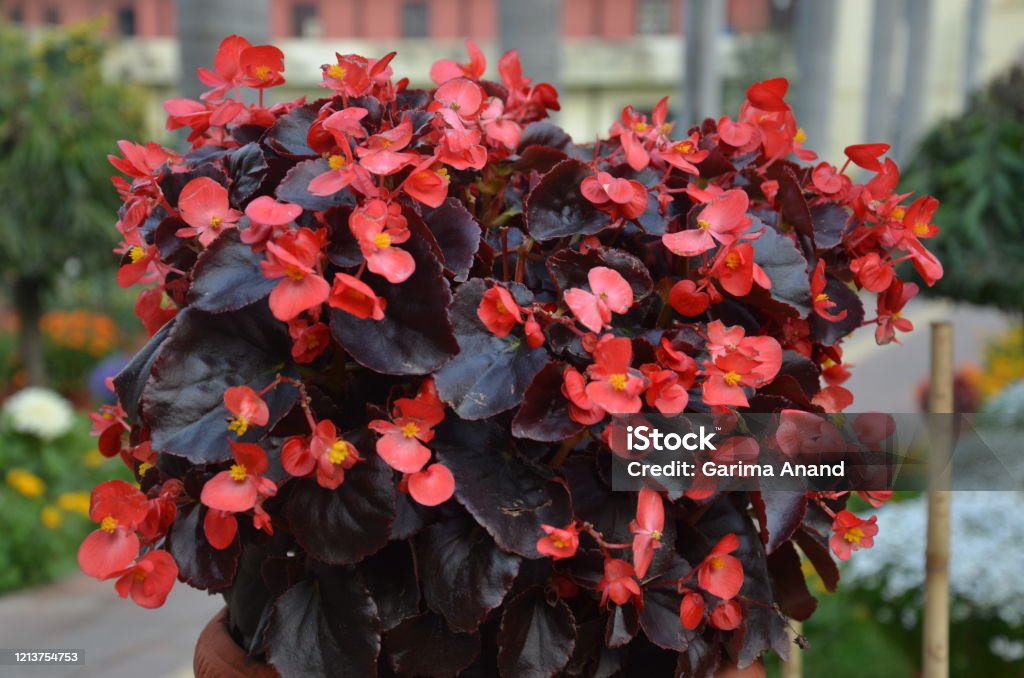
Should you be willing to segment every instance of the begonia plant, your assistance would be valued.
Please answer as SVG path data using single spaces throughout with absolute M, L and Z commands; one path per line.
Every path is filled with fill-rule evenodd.
M 942 275 L 925 246 L 933 202 L 896 193 L 899 173 L 883 144 L 852 146 L 842 167 L 815 161 L 777 79 L 752 85 L 739 115 L 680 129 L 663 99 L 648 116 L 627 107 L 607 139 L 580 145 L 544 117 L 559 106 L 556 90 L 523 75 L 515 51 L 500 58 L 498 82 L 485 79 L 486 59 L 472 42 L 468 64 L 442 60 L 431 68 L 432 91 L 393 77 L 392 59 L 340 54 L 322 67 L 325 98 L 264 104 L 263 92 L 284 82 L 282 52 L 231 35 L 199 78 L 212 88 L 198 100 L 167 101 L 168 128 L 188 130 L 188 153 L 124 141 L 112 163 L 120 172 L 120 285 L 144 285 L 135 310 L 153 337 L 113 382 L 119 401 L 94 416 L 102 452 L 123 457 L 140 483 L 104 482 L 93 493 L 91 515 L 98 525 L 78 554 L 82 569 L 148 608 L 161 605 L 175 580 L 226 597 L 230 633 L 246 652 L 287 676 L 450 675 L 710 675 L 723 665 L 748 666 L 768 650 L 788 654 L 787 624 L 815 610 L 800 562 L 809 560 L 829 590 L 838 584 L 837 559 L 871 546 L 876 524 L 845 509 L 848 492 L 612 491 L 607 437 L 612 415 L 707 413 L 733 422 L 725 441 L 736 454 L 758 445 L 737 424 L 745 412 L 782 413 L 779 441 L 802 413 L 838 412 L 851 404 L 840 343 L 859 326 L 872 325 L 880 344 L 913 327 L 900 311 L 918 288 L 899 279 L 893 266 L 908 259 L 928 283 Z M 856 428 L 862 442 L 885 436 L 867 419 Z M 857 184 L 844 172 L 851 163 L 868 171 L 868 181 Z M 867 318 L 860 291 L 876 295 L 877 311 Z M 242 88 L 258 88 L 260 104 L 243 103 Z M 889 493 L 865 494 L 877 506 Z

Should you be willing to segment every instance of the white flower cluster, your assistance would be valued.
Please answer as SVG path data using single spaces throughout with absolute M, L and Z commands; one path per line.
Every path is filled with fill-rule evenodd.
M 73 426 L 74 418 L 72 406 L 68 401 L 55 392 L 48 389 L 28 386 L 7 399 L 2 408 L 3 414 L 15 431 L 31 435 L 47 441 L 53 440 L 67 433 Z
M 951 523 L 951 558 L 950 583 L 953 619 L 960 620 L 973 617 L 996 617 L 1012 626 L 1024 626 L 1024 577 L 1020 577 L 1020 565 L 1024 560 L 1024 521 L 1018 520 L 1024 493 L 1007 491 L 959 491 L 953 493 Z M 843 571 L 844 584 L 878 589 L 886 600 L 895 601 L 909 595 L 912 607 L 902 611 L 913 615 L 908 621 L 914 622 L 922 596 L 926 531 L 926 505 L 925 496 L 904 502 L 891 503 L 878 510 L 879 531 L 871 550 L 862 552 L 848 562 Z

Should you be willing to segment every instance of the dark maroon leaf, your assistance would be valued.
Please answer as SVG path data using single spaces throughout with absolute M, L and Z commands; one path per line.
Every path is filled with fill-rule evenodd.
M 534 171 L 542 174 L 548 172 L 556 165 L 569 157 L 564 152 L 555 148 L 548 146 L 533 145 L 526 148 L 515 162 L 514 167 L 517 172 L 529 172 Z
M 639 622 L 649 640 L 659 647 L 678 652 L 685 651 L 689 644 L 692 633 L 682 626 L 679 615 L 682 595 L 672 588 L 658 587 L 646 587 L 643 594 L 644 605 L 640 611 Z
M 319 157 L 307 160 L 301 161 L 289 170 L 276 189 L 275 195 L 280 200 L 296 204 L 307 210 L 318 211 L 325 211 L 332 207 L 342 205 L 350 205 L 354 203 L 354 198 L 351 192 L 345 189 L 330 196 L 318 196 L 311 194 L 308 190 L 309 183 L 316 177 L 330 170 L 327 160 Z
M 206 163 L 197 166 L 186 172 L 166 172 L 158 182 L 164 197 L 169 204 L 176 207 L 181 193 L 185 186 L 194 179 L 202 177 L 208 177 L 223 185 L 228 184 L 224 172 L 212 163 Z
M 562 483 L 544 477 L 515 450 L 504 428 L 493 421 L 471 423 L 450 415 L 438 428 L 432 446 L 440 459 L 452 472 L 455 478 L 455 497 L 489 533 L 503 549 L 531 559 L 542 557 L 536 550 L 536 542 L 543 534 L 541 524 L 564 526 L 570 523 L 573 515 L 568 492 Z
M 487 284 L 482 279 L 473 279 L 459 287 L 452 305 L 451 316 L 460 352 L 434 376 L 441 398 L 450 404 L 457 414 L 464 419 L 483 419 L 516 406 L 522 401 L 523 393 L 534 377 L 548 361 L 548 354 L 543 348 L 531 349 L 516 331 L 502 339 L 488 331 L 476 314 Z
M 269 166 L 258 143 L 249 143 L 231 152 L 225 159 L 225 165 L 231 179 L 230 198 L 233 205 L 240 207 L 258 190 L 267 172 Z
M 639 615 L 636 607 L 632 604 L 614 605 L 608 618 L 604 641 L 607 646 L 612 648 L 624 646 L 633 640 L 639 628 Z
M 141 397 L 143 418 L 149 424 L 153 450 L 183 457 L 197 463 L 215 463 L 232 458 L 226 421 L 232 417 L 224 405 L 224 393 L 229 386 L 247 385 L 258 391 L 274 380 L 279 373 L 290 374 L 294 369 L 280 358 L 290 354 L 290 340 L 284 325 L 272 318 L 265 304 L 254 304 L 239 311 L 212 315 L 188 307 L 178 314 L 173 328 L 152 365 L 151 378 L 146 384 Z M 291 408 L 299 395 L 293 387 L 282 384 L 263 396 L 270 409 L 270 423 L 266 428 L 252 427 L 240 440 L 254 443 Z
M 818 505 L 810 504 L 802 526 L 794 535 L 794 540 L 810 561 L 821 578 L 824 585 L 828 591 L 835 592 L 840 578 L 840 573 L 832 555 L 829 544 L 832 520 Z
M 434 509 L 420 504 L 412 499 L 407 493 L 399 492 L 396 496 L 396 517 L 391 529 L 391 538 L 401 540 L 411 537 L 420 531 L 430 520 Z
M 767 553 L 771 554 L 791 538 L 800 525 L 807 510 L 808 501 L 805 491 L 770 491 L 762 483 L 762 491 L 754 496 L 756 497 L 755 506 L 759 508 L 763 518 L 761 536 Z
M 180 507 L 174 522 L 168 532 L 166 548 L 178 564 L 179 570 L 178 576 L 180 580 L 195 588 L 213 593 L 227 589 L 232 585 L 239 562 L 241 551 L 240 541 L 236 538 L 226 549 L 216 549 L 210 545 L 205 536 L 203 522 L 207 509 L 199 504 L 194 503 Z
M 813 227 L 815 247 L 819 250 L 825 250 L 832 249 L 838 246 L 847 232 L 853 225 L 853 215 L 840 205 L 833 203 L 825 203 L 811 208 L 810 213 Z
M 382 630 L 388 631 L 399 625 L 403 621 L 420 614 L 420 591 L 410 544 L 405 541 L 391 541 L 385 548 L 361 562 L 358 568 L 376 603 Z
M 314 479 L 300 479 L 289 498 L 286 512 L 291 529 L 297 541 L 312 557 L 330 564 L 349 564 L 357 562 L 387 545 L 390 526 L 395 517 L 395 489 L 391 469 L 375 454 L 367 452 L 365 444 L 355 443 L 365 459 L 346 471 L 344 484 L 333 490 L 321 487 Z
M 638 259 L 624 250 L 603 247 L 590 249 L 585 254 L 570 248 L 562 249 L 547 260 L 547 266 L 561 292 L 571 288 L 582 288 L 589 289 L 588 274 L 591 269 L 598 266 L 608 267 L 620 273 L 632 289 L 635 301 L 640 301 L 649 295 L 653 288 L 653 282 L 646 266 Z
M 461 633 L 450 630 L 443 617 L 429 612 L 422 615 L 407 619 L 386 635 L 384 642 L 384 653 L 392 670 L 399 675 L 434 677 L 454 676 L 469 666 L 480 652 L 480 637 L 478 633 Z
M 784 306 L 792 316 L 806 317 L 811 312 L 810 283 L 807 261 L 791 238 L 780 233 L 770 226 L 766 226 L 761 236 L 753 242 L 755 262 L 761 266 L 772 282 L 770 297 Z M 755 285 L 755 290 L 761 289 Z
M 412 276 L 401 284 L 392 284 L 378 276 L 367 276 L 366 281 L 387 303 L 383 320 L 361 319 L 339 309 L 332 309 L 330 323 L 333 336 L 356 361 L 375 372 L 396 375 L 416 375 L 429 374 L 450 360 L 460 349 L 448 319 L 448 309 L 451 299 L 448 283 L 444 278 L 441 265 L 422 238 L 414 236 L 402 246 L 412 254 L 416 267 Z
M 319 103 L 311 103 L 302 106 L 298 106 L 276 120 L 274 124 L 268 131 L 265 138 L 265 143 L 272 149 L 281 155 L 294 158 L 310 158 L 319 155 L 307 144 L 307 134 L 312 123 L 317 117 L 320 107 Z
M 453 274 L 456 281 L 466 281 L 481 241 L 481 227 L 462 203 L 450 197 L 440 207 L 424 210 L 422 216 L 424 222 L 432 233 L 441 251 L 445 269 Z
M 561 391 L 563 373 L 566 367 L 564 362 L 549 362 L 534 378 L 524 393 L 523 402 L 512 421 L 512 433 L 515 437 L 546 442 L 556 442 L 571 438 L 584 430 L 584 426 L 572 420 L 568 413 L 568 403 Z
M 528 230 L 535 240 L 544 241 L 566 236 L 595 234 L 610 225 L 610 218 L 584 197 L 580 191 L 581 181 L 594 174 L 585 163 L 571 159 L 560 163 L 550 170 L 533 189 L 526 200 L 525 216 Z
M 820 376 L 821 372 L 819 366 L 801 353 L 791 350 L 784 350 L 783 355 L 783 362 L 778 375 L 787 375 L 796 380 L 802 390 L 808 397 L 812 397 L 821 390 Z
M 376 674 L 381 641 L 375 604 L 356 573 L 349 569 L 338 567 L 319 567 L 312 578 L 306 579 L 291 587 L 276 601 L 266 639 L 268 662 L 284 677 L 364 678 Z
M 328 230 L 328 243 L 326 249 L 326 253 L 331 262 L 337 266 L 344 268 L 354 267 L 362 263 L 363 257 L 358 242 L 350 230 L 348 223 L 352 210 L 349 206 L 333 207 L 325 213 L 324 217 Z
M 785 542 L 773 553 L 767 559 L 768 570 L 772 580 L 772 586 L 775 593 L 775 600 L 786 615 L 798 621 L 805 621 L 812 615 L 817 606 L 817 601 L 810 593 L 803 573 L 799 556 L 792 542 Z
M 571 658 L 576 639 L 575 619 L 567 604 L 560 597 L 550 604 L 541 588 L 532 588 L 513 599 L 505 606 L 498 638 L 499 649 L 498 662 L 500 673 L 503 678 L 517 678 L 521 676 L 543 678 L 557 675 Z
M 529 124 L 523 131 L 516 152 L 522 154 L 524 150 L 531 146 L 535 145 L 554 148 L 563 150 L 572 143 L 570 135 L 556 125 L 549 122 L 540 121 Z
M 262 273 L 261 264 L 263 257 L 253 252 L 251 247 L 241 242 L 237 231 L 233 230 L 222 235 L 201 254 L 193 270 L 193 281 L 189 291 L 189 302 L 195 308 L 212 314 L 238 310 L 267 296 L 280 281 L 265 277 Z
M 846 317 L 841 320 L 834 322 L 820 316 L 816 313 L 812 314 L 811 323 L 812 337 L 814 341 L 828 346 L 836 343 L 861 326 L 865 315 L 863 304 L 857 294 L 850 287 L 831 275 L 826 275 L 826 285 L 825 292 L 836 305 L 829 312 L 833 314 L 839 314 L 844 310 L 848 311 Z
M 575 514 L 580 518 L 593 524 L 611 542 L 625 542 L 633 540 L 628 528 L 629 523 L 636 515 L 636 497 L 630 493 L 622 492 L 613 492 L 600 476 L 594 459 L 590 454 L 571 456 L 559 469 L 567 481 Z
M 417 567 L 425 602 L 429 608 L 443 615 L 453 629 L 459 631 L 475 631 L 490 611 L 499 606 L 514 583 L 520 567 L 520 558 L 499 549 L 487 532 L 467 517 L 460 517 L 431 525 L 418 534 L 413 540 Z
M 774 607 L 774 597 L 768 573 L 764 547 L 747 511 L 743 493 L 737 493 L 725 500 L 714 503 L 704 515 L 697 526 L 712 545 L 727 534 L 734 533 L 739 537 L 740 545 L 733 555 L 741 560 L 745 578 L 739 595 L 749 602 L 744 606 L 745 618 L 740 630 L 742 640 L 737 659 L 738 668 L 745 668 L 753 663 L 765 650 L 773 649 L 784 660 L 788 658 L 790 643 L 787 633 L 786 620 Z
M 126 412 L 129 423 L 139 425 L 139 414 L 142 395 L 149 378 L 153 364 L 171 331 L 176 319 L 172 318 L 169 322 L 162 326 L 132 358 L 129 362 L 114 379 L 114 385 L 119 401 Z
M 777 199 L 781 209 L 781 216 L 786 223 L 806 235 L 813 235 L 813 222 L 810 211 L 799 181 L 794 171 L 788 167 L 784 167 L 777 177 L 779 184 Z

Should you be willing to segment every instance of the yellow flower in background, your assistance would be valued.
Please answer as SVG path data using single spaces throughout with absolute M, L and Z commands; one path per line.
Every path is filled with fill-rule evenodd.
M 54 506 L 46 506 L 41 510 L 40 517 L 41 522 L 47 529 L 57 529 L 63 524 L 63 517 L 59 509 Z
M 6 473 L 6 481 L 11 487 L 23 495 L 30 498 L 35 498 L 41 496 L 45 490 L 45 483 L 41 478 L 27 470 L 21 469 L 12 469 Z
M 86 453 L 84 460 L 85 465 L 90 468 L 97 468 L 103 465 L 107 459 L 100 453 L 98 449 L 92 449 Z
M 85 492 L 67 492 L 60 495 L 57 500 L 57 505 L 63 510 L 72 513 L 77 513 L 84 516 L 88 516 L 90 508 L 90 495 Z

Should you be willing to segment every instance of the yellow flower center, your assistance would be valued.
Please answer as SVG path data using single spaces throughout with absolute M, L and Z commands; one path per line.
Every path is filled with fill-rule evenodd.
M 389 139 L 385 138 L 380 138 L 380 145 L 382 149 L 388 149 L 392 146 L 393 142 Z
M 302 280 L 305 276 L 305 272 L 298 267 L 294 265 L 288 265 L 286 269 L 286 276 L 291 279 L 296 280 Z
M 144 462 L 139 465 L 138 471 L 138 475 L 141 477 L 145 476 L 148 471 L 154 467 L 153 463 Z
M 100 529 L 106 533 L 111 534 L 115 531 L 118 526 L 118 520 L 111 516 L 107 516 L 102 519 L 100 525 Z
M 864 536 L 864 531 L 860 528 L 853 528 L 845 532 L 844 537 L 845 540 L 851 543 L 855 543 L 859 544 Z
M 643 122 L 638 122 L 633 125 L 633 130 L 639 133 L 643 133 L 647 131 L 650 127 L 647 123 Z
M 331 170 L 338 170 L 347 165 L 347 161 L 345 157 L 341 155 L 337 154 L 333 154 L 328 157 L 328 162 Z
M 229 470 L 229 474 L 232 479 L 238 482 L 244 481 L 247 476 L 247 470 L 245 466 L 241 464 L 233 464 Z
M 651 538 L 655 540 L 655 541 L 659 541 L 661 540 L 663 535 L 662 531 L 658 530 L 653 530 L 651 533 Z
M 401 430 L 403 435 L 407 438 L 413 438 L 417 436 L 420 432 L 420 428 L 416 423 L 410 422 L 403 426 Z
M 817 295 L 816 295 L 814 299 L 815 302 L 824 302 L 829 300 L 829 295 L 826 293 L 821 293 Z
M 263 65 L 256 68 L 255 71 L 256 76 L 261 80 L 265 81 L 269 79 L 272 73 L 272 70 L 269 66 Z
M 706 219 L 702 218 L 698 218 L 697 223 L 698 228 L 702 230 L 706 230 L 710 229 L 712 225 L 710 221 Z
M 327 70 L 329 76 L 336 79 L 343 79 L 347 74 L 347 69 L 339 64 L 332 64 Z
M 438 174 L 446 183 L 450 183 L 450 176 L 447 169 L 443 167 L 436 170 L 436 174 Z
M 676 152 L 682 155 L 688 155 L 692 153 L 694 149 L 694 145 L 691 141 L 687 140 L 679 143 L 673 148 Z
M 222 217 L 214 215 L 210 219 L 209 224 L 212 229 L 216 230 L 220 227 L 223 222 Z
M 807 136 L 806 131 L 802 128 L 798 128 L 798 129 L 793 138 L 795 142 L 799 143 L 803 143 L 807 140 Z
M 562 549 L 567 548 L 571 543 L 567 540 L 557 536 L 551 536 L 550 540 L 553 546 L 558 549 Z
M 612 388 L 618 391 L 622 391 L 626 390 L 628 379 L 627 375 L 623 373 L 614 374 L 609 377 L 608 381 Z
M 741 382 L 742 376 L 738 373 L 734 371 L 726 372 L 723 378 L 726 384 L 730 386 L 735 386 Z
M 228 423 L 228 430 L 236 433 L 240 437 L 244 435 L 248 428 L 248 420 L 244 417 L 239 416 Z
M 131 246 L 128 251 L 128 255 L 132 263 L 135 263 L 142 259 L 145 255 L 144 251 L 141 247 L 137 246 Z
M 347 460 L 350 454 L 349 444 L 345 441 L 339 439 L 333 443 L 328 453 L 328 458 L 332 464 L 340 464 Z
M 709 567 L 713 570 L 720 570 L 725 567 L 725 561 L 723 557 L 719 556 L 715 556 L 710 559 L 708 563 Z
M 925 222 L 917 222 L 913 228 L 914 233 L 921 236 L 927 235 L 929 231 L 929 224 Z
M 739 255 L 735 252 L 730 252 L 726 257 L 725 262 L 725 266 L 730 269 L 734 270 L 740 267 L 741 263 L 741 259 Z
M 391 237 L 386 233 L 380 233 L 374 237 L 373 241 L 376 247 L 383 249 L 390 247 L 391 243 Z
M 891 212 L 891 217 L 897 220 L 901 220 L 905 217 L 907 209 L 903 206 L 896 206 Z

